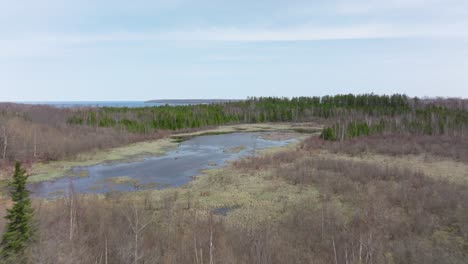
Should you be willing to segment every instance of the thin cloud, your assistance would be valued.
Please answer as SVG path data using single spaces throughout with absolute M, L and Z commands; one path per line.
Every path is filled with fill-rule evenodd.
M 72 49 L 77 47 L 102 43 L 112 44 L 125 42 L 134 43 L 157 43 L 173 41 L 248 42 L 283 42 L 306 41 L 337 40 L 381 39 L 402 38 L 468 38 L 468 32 L 465 27 L 468 23 L 460 23 L 449 25 L 435 25 L 413 26 L 381 24 L 371 25 L 360 25 L 336 27 L 320 27 L 304 26 L 295 28 L 279 29 L 251 29 L 229 28 L 214 28 L 167 32 L 152 32 L 138 33 L 124 32 L 97 34 L 74 34 L 52 35 L 39 35 L 8 39 L 0 39 L 0 57 L 33 56 L 36 52 L 38 56 L 46 56 L 59 50 L 66 53 L 66 49 Z
M 333 4 L 337 13 L 342 14 L 365 14 L 378 13 L 392 11 L 413 10 L 418 9 L 420 10 L 433 9 L 441 4 L 447 5 L 447 2 L 460 2 L 460 0 L 448 0 L 443 1 L 439 0 L 389 0 L 383 1 L 367 0 L 351 1 L 345 0 L 347 1 L 338 1 Z
M 345 26 L 341 27 L 307 27 L 283 29 L 262 29 L 256 30 L 232 28 L 215 28 L 204 30 L 199 30 L 165 33 L 159 36 L 159 38 L 171 40 L 220 41 L 255 42 L 270 41 L 309 41 L 332 40 L 367 39 L 404 38 L 421 37 L 446 38 L 447 37 L 468 37 L 468 33 L 465 29 L 466 22 L 449 26 L 439 26 L 435 25 L 421 26 L 390 25 L 386 24 Z

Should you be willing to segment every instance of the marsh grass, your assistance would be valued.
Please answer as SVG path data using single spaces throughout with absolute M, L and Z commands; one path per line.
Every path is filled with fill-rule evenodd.
M 468 165 L 467 163 L 428 154 L 424 155 L 419 154 L 417 155 L 407 155 L 397 156 L 372 153 L 367 153 L 359 155 L 351 155 L 344 153 L 331 153 L 327 151 L 321 151 L 319 156 L 325 159 L 330 159 L 330 158 L 347 161 L 365 162 L 378 165 L 384 167 L 390 167 L 403 168 L 412 171 L 424 173 L 426 175 L 435 179 L 451 181 L 451 182 L 468 184 Z
M 248 148 L 247 147 L 242 145 L 242 146 L 235 147 L 229 148 L 225 148 L 223 151 L 223 152 L 228 153 L 239 153 L 244 150 Z
M 101 180 L 99 183 L 107 183 L 123 185 L 132 184 L 138 184 L 138 180 L 130 177 L 128 176 L 120 176 L 118 177 L 114 177 Z
M 27 180 L 30 182 L 34 182 L 51 180 L 58 178 L 70 173 L 73 167 L 84 167 L 102 163 L 107 163 L 120 162 L 124 161 L 129 162 L 137 160 L 149 156 L 158 156 L 163 154 L 169 150 L 175 148 L 176 144 L 166 137 L 165 139 L 138 143 L 103 151 L 93 152 L 79 155 L 76 159 L 57 161 L 46 163 L 38 163 L 33 165 L 30 171 L 31 177 Z
M 316 133 L 322 129 L 322 127 L 317 125 L 314 123 L 265 123 L 263 124 L 246 124 L 232 125 L 222 126 L 212 129 L 198 131 L 194 132 L 177 134 L 172 135 L 171 138 L 175 141 L 179 143 L 196 136 L 212 135 L 216 135 L 229 134 L 239 132 L 299 132 L 295 130 L 301 130 L 302 132 L 307 134 Z

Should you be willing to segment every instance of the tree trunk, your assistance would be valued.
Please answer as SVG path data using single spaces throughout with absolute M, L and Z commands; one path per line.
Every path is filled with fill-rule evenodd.
M 324 239 L 324 205 L 322 201 L 321 216 L 321 238 L 323 242 Z
M 200 263 L 199 261 L 198 254 L 197 243 L 196 236 L 194 233 L 194 242 L 195 258 L 196 262 L 194 263 L 198 264 Z
M 139 210 L 138 206 L 134 203 L 130 208 L 130 213 L 127 213 L 127 212 L 123 210 L 123 211 L 128 222 L 132 232 L 134 236 L 133 240 L 134 240 L 133 264 L 137 264 L 142 257 L 143 256 L 139 256 L 139 235 L 153 220 L 153 219 L 152 215 L 149 219 L 145 220 L 145 216 L 143 213 L 139 215 Z
M 334 237 L 332 240 L 333 245 L 333 249 L 334 253 L 335 264 L 338 264 L 338 261 L 336 249 Z
M 6 154 L 8 143 L 8 139 L 6 131 L 6 126 L 4 126 L 3 129 L 3 159 L 6 160 Z
M 359 262 L 357 263 L 361 264 L 362 262 L 362 242 L 361 237 L 360 235 L 359 242 Z
M 107 235 L 105 238 L 105 264 L 108 264 L 108 250 L 107 239 Z
M 213 232 L 212 227 L 213 229 L 212 225 L 213 225 L 212 221 L 214 220 L 212 220 L 213 216 L 211 212 L 210 217 L 210 245 L 209 249 L 210 259 L 209 263 L 212 264 L 214 264 L 213 253 Z
M 37 136 L 36 129 L 34 129 L 34 145 L 33 156 L 35 160 L 37 157 Z
M 138 237 L 139 229 L 138 231 L 139 224 L 138 211 L 135 205 L 134 209 L 135 215 L 135 241 L 134 258 L 134 263 L 137 264 L 138 260 Z
M 346 243 L 345 250 L 345 264 L 346 264 L 350 263 L 348 261 L 348 252 L 347 245 Z
M 70 206 L 69 219 L 70 223 L 69 232 L 69 241 L 72 241 L 73 239 L 73 223 L 74 225 L 73 220 L 73 197 L 71 194 L 70 199 Z

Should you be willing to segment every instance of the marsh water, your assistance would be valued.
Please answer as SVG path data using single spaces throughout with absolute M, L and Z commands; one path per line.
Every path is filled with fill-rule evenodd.
M 200 136 L 192 138 L 181 143 L 174 149 L 161 156 L 150 156 L 134 161 L 125 161 L 99 164 L 85 167 L 75 167 L 63 177 L 52 181 L 33 183 L 28 186 L 33 196 L 51 198 L 66 195 L 72 190 L 77 193 L 105 193 L 118 191 L 125 192 L 146 189 L 160 189 L 170 187 L 176 187 L 187 183 L 195 176 L 200 174 L 204 169 L 224 167 L 228 162 L 251 155 L 255 155 L 255 151 L 274 147 L 283 146 L 297 140 L 293 138 L 284 138 L 280 140 L 270 139 L 266 133 L 232 133 L 234 134 L 212 135 Z

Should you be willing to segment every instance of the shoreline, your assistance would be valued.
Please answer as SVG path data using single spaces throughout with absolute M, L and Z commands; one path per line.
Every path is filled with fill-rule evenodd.
M 263 124 L 247 124 L 220 126 L 216 128 L 187 133 L 176 134 L 172 134 L 161 139 L 146 141 L 104 150 L 100 150 L 92 152 L 82 153 L 71 159 L 68 159 L 46 163 L 41 162 L 33 164 L 29 171 L 29 176 L 28 181 L 29 183 L 53 180 L 62 177 L 74 167 L 90 166 L 103 163 L 128 162 L 134 161 L 148 157 L 160 156 L 177 147 L 180 142 L 199 136 L 238 133 L 272 132 L 279 133 L 288 133 L 302 131 L 307 132 L 302 134 L 313 135 L 320 132 L 321 127 L 311 123 L 265 123 Z

